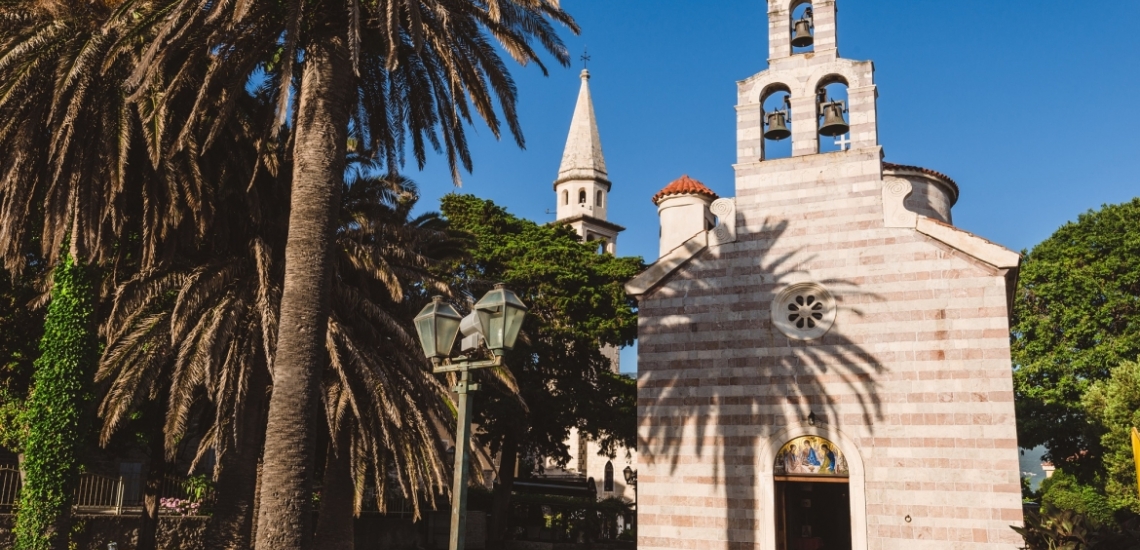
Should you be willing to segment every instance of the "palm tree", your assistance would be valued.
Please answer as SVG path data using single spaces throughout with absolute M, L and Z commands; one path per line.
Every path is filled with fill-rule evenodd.
M 162 247 L 176 238 L 179 231 L 200 234 L 206 230 L 212 205 L 210 190 L 198 165 L 184 164 L 198 154 L 193 142 L 177 152 L 170 149 L 162 124 L 192 106 L 179 101 L 185 94 L 165 97 L 161 106 L 144 100 L 133 101 L 123 85 L 139 61 L 149 27 L 140 23 L 127 34 L 107 24 L 116 18 L 111 0 L 90 2 L 64 1 L 5 2 L 0 7 L 0 168 L 0 254 L 7 268 L 18 272 L 24 265 L 23 245 L 31 240 L 40 242 L 43 257 L 54 260 L 66 239 L 76 258 L 103 266 L 128 249 L 143 266 L 160 261 Z M 124 246 L 124 235 L 135 234 L 138 248 Z M 140 19 L 146 11 L 135 11 L 128 19 Z M 188 70 L 184 80 L 201 71 Z M 160 9 L 162 5 L 148 5 L 148 9 Z
M 500 133 L 496 102 L 519 146 L 523 143 L 515 111 L 516 89 L 490 37 L 518 62 L 542 65 L 532 41 L 566 65 L 569 56 L 550 23 L 555 20 L 577 31 L 576 25 L 554 0 L 384 0 L 368 3 L 351 0 L 300 2 L 182 0 L 170 10 L 134 77 L 136 83 L 151 82 L 155 74 L 179 74 L 168 67 L 208 58 L 209 68 L 198 90 L 198 105 L 186 126 L 185 136 L 225 118 L 229 104 L 259 65 L 280 73 L 275 129 L 293 121 L 291 205 L 273 391 L 270 406 L 257 527 L 257 548 L 309 548 L 311 475 L 313 471 L 312 417 L 318 398 L 320 365 L 325 356 L 324 334 L 329 314 L 334 234 L 349 128 L 390 171 L 399 168 L 408 137 L 419 165 L 426 159 L 426 143 L 445 152 L 458 182 L 458 167 L 471 168 L 464 131 L 473 107 L 497 137 Z M 297 91 L 294 113 L 289 112 L 294 86 Z M 121 10 L 149 0 L 128 0 Z M 183 85 L 172 81 L 171 90 Z
M 80 266 L 77 278 L 92 277 L 92 266 L 153 264 L 161 260 L 159 252 L 185 236 L 203 232 L 208 220 L 209 195 L 200 173 L 185 170 L 184 160 L 195 157 L 191 148 L 168 155 L 156 154 L 165 150 L 154 127 L 141 122 L 155 119 L 154 114 L 131 100 L 122 85 L 139 60 L 145 27 L 136 27 L 139 34 L 127 35 L 108 30 L 105 25 L 114 15 L 114 7 L 107 2 L 29 1 L 0 4 L 0 258 L 14 274 L 26 268 L 26 246 L 37 242 L 48 265 L 58 260 L 60 247 L 67 241 L 70 249 L 65 255 Z M 74 483 L 76 458 L 64 456 L 57 464 L 71 464 L 60 478 Z M 141 543 L 154 531 L 156 515 L 144 516 Z M 94 363 L 73 371 L 75 377 L 90 377 L 96 368 Z M 66 533 L 49 532 L 50 544 L 61 545 Z M 61 506 L 53 512 L 65 524 L 69 507 Z M 67 496 L 72 493 L 66 482 L 52 489 Z M 21 532 L 43 531 L 25 523 Z
M 194 439 L 193 426 L 199 429 L 198 457 L 214 450 L 219 501 L 206 538 L 210 548 L 248 548 L 257 463 L 265 428 L 263 403 L 270 377 L 283 275 L 280 252 L 286 228 L 267 215 L 275 210 L 271 178 L 264 178 L 263 200 L 257 204 L 225 199 L 225 209 L 263 208 L 265 212 L 247 217 L 263 220 L 263 226 L 221 232 L 207 259 L 165 272 L 142 273 L 120 287 L 107 327 L 109 342 L 98 377 L 110 386 L 101 406 L 103 441 L 107 441 L 130 415 L 158 396 L 167 396 L 165 431 L 167 454 L 174 452 L 180 440 Z M 444 222 L 435 213 L 410 218 L 415 201 L 414 185 L 400 178 L 371 178 L 358 175 L 346 187 L 337 239 L 332 311 L 326 328 L 326 365 L 322 386 L 330 440 L 336 443 L 326 475 L 326 492 L 347 479 L 349 499 L 323 498 L 322 504 L 348 503 L 347 510 L 322 509 L 323 526 L 321 534 L 351 538 L 351 513 L 362 505 L 363 484 L 370 476 L 379 499 L 395 491 L 411 499 L 417 515 L 422 507 L 421 497 L 443 491 L 446 481 L 438 447 L 437 419 L 450 415 L 444 388 L 430 375 L 411 335 L 410 322 L 421 293 L 446 290 L 430 271 L 441 261 L 455 258 L 463 250 L 447 232 Z

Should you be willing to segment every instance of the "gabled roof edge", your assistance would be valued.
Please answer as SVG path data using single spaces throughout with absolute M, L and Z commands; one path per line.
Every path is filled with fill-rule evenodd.
M 1014 269 L 1020 266 L 1021 255 L 1000 245 L 968 232 L 925 216 L 918 215 L 915 229 L 919 232 L 954 248 L 981 261 L 1000 269 Z
M 681 245 L 661 257 L 643 272 L 632 279 L 624 286 L 626 293 L 631 296 L 638 297 L 648 292 L 685 263 L 708 247 L 708 231 L 701 231 Z

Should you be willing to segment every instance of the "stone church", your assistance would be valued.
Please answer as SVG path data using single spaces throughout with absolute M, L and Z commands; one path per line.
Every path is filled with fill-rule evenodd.
M 722 199 L 694 178 L 682 177 L 653 197 L 661 222 L 660 258 L 626 287 L 639 301 L 639 548 L 810 550 L 855 549 L 1011 549 L 1021 542 L 1009 526 L 1022 521 L 1009 342 L 1009 315 L 1020 255 L 952 225 L 952 210 L 960 189 L 950 177 L 930 169 L 887 162 L 877 136 L 874 64 L 839 57 L 835 0 L 769 0 L 769 69 L 738 82 L 735 197 Z

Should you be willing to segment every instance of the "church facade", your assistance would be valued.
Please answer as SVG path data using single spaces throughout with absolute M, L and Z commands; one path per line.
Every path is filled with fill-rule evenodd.
M 769 0 L 769 68 L 738 83 L 735 197 L 722 199 L 694 178 L 682 177 L 653 197 L 661 218 L 661 257 L 626 287 L 639 301 L 638 419 L 639 423 L 638 548 L 807 550 L 826 549 L 1014 549 L 1021 541 L 1009 526 L 1022 521 L 1009 340 L 1009 315 L 1020 255 L 952 225 L 952 209 L 960 189 L 950 177 L 929 169 L 885 162 L 876 127 L 877 94 L 872 63 L 839 57 L 835 0 Z M 773 152 L 791 139 L 790 155 L 778 159 Z

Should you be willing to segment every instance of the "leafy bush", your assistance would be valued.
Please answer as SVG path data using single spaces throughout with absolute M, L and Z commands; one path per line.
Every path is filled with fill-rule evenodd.
M 1116 511 L 1105 494 L 1094 486 L 1081 483 L 1076 477 L 1058 468 L 1051 477 L 1043 482 L 1040 489 L 1041 497 L 1041 502 L 1044 507 L 1058 511 L 1069 511 L 1082 516 L 1086 516 L 1097 523 L 1112 523 Z
M 515 494 L 512 500 L 514 526 L 516 530 L 525 533 L 527 526 L 539 526 L 550 531 L 554 541 L 592 542 L 599 540 L 613 540 L 618 536 L 617 529 L 620 518 L 633 514 L 633 503 L 627 499 L 619 497 L 611 497 L 598 501 L 591 498 L 525 494 Z
M 1072 510 L 1059 510 L 1047 507 L 1040 512 L 1026 512 L 1024 527 L 1011 527 L 1021 535 L 1025 544 L 1022 550 L 1119 550 L 1140 548 L 1140 517 L 1126 512 L 1121 518 L 1103 523 Z
M 209 494 L 213 491 L 213 483 L 209 477 L 205 475 L 197 475 L 187 478 L 183 483 L 183 488 L 188 496 L 188 500 L 195 502 L 200 502 L 206 499 Z

